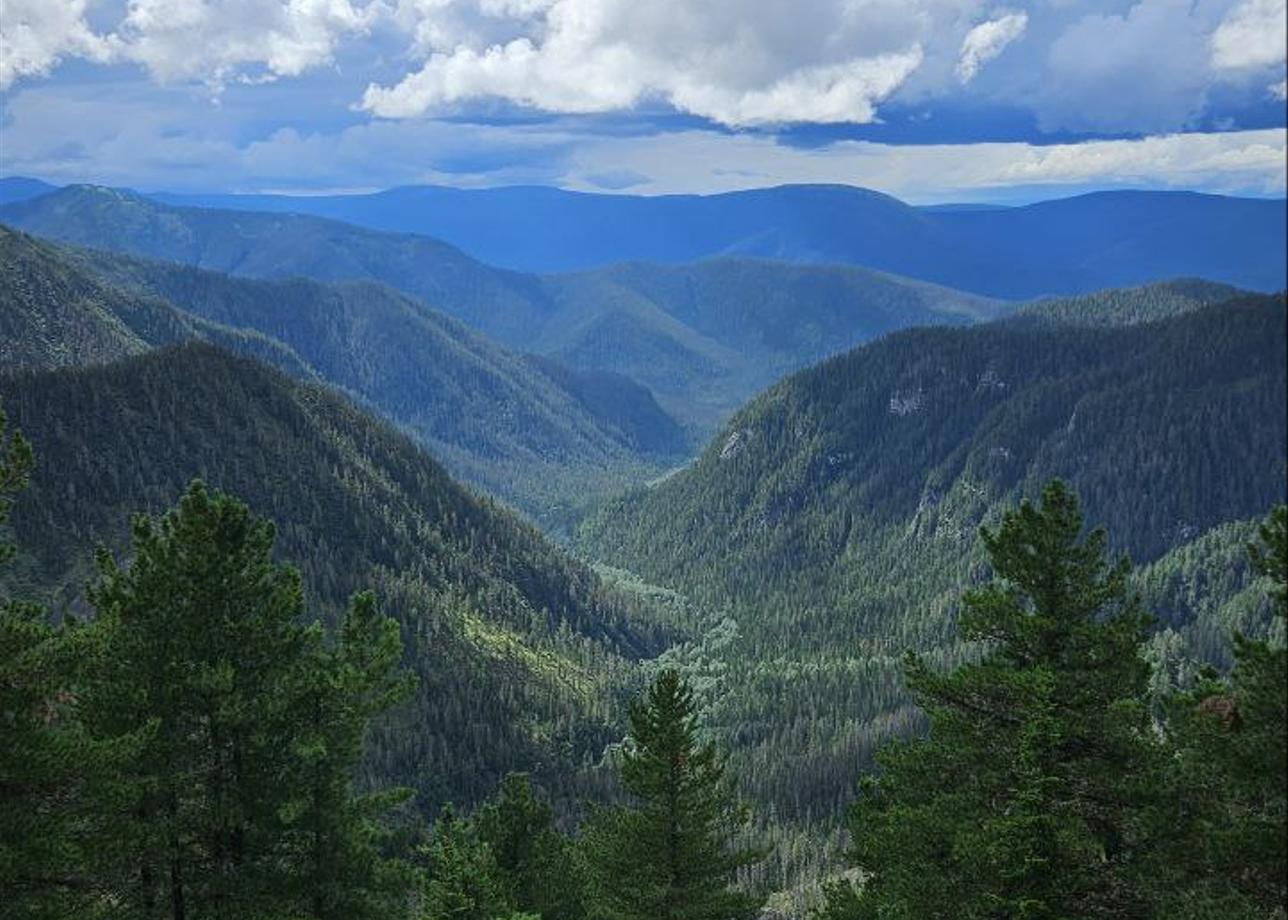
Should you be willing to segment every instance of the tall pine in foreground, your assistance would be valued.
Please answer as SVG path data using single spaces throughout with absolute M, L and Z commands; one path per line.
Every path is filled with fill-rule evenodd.
M 157 521 L 143 515 L 133 521 L 133 560 L 123 569 L 106 552 L 100 553 L 100 581 L 89 594 L 108 639 L 86 698 L 87 719 L 97 730 L 119 733 L 154 724 L 143 750 L 123 771 L 135 792 L 124 804 L 121 819 L 132 824 L 133 873 L 116 898 L 131 917 L 177 920 L 396 916 L 397 895 L 380 889 L 392 881 L 385 862 L 375 857 L 368 805 L 350 796 L 347 776 L 358 755 L 366 719 L 398 694 L 391 670 L 399 654 L 396 631 L 376 616 L 368 598 L 358 598 L 337 648 L 328 654 L 321 627 L 304 625 L 300 580 L 294 569 L 272 562 L 274 528 L 238 501 L 193 482 L 176 508 Z
M 113 887 L 123 874 L 122 845 L 128 838 L 128 827 L 114 817 L 112 803 L 121 792 L 116 776 L 146 736 L 148 725 L 114 738 L 94 738 L 81 720 L 83 683 L 102 643 L 102 630 L 95 626 L 53 625 L 40 605 L 4 598 L 0 599 L 0 914 L 32 920 L 114 916 Z M 35 460 L 29 444 L 17 433 L 7 438 L 4 413 L 0 411 L 0 526 L 8 517 L 14 495 L 24 488 Z M 0 562 L 8 561 L 16 550 L 12 544 L 0 542 Z
M 722 760 L 714 746 L 699 740 L 697 709 L 691 689 L 674 669 L 660 673 L 643 700 L 631 707 L 629 736 L 623 752 L 620 783 L 635 801 L 630 806 L 601 809 L 592 818 L 582 836 L 592 875 L 594 916 L 608 920 L 735 920 L 755 916 L 759 901 L 732 886 L 737 870 L 753 860 L 753 854 L 736 846 L 734 836 L 745 823 L 745 815 L 732 799 Z
M 964 637 L 980 643 L 981 658 L 944 675 L 910 657 L 906 681 L 929 718 L 929 738 L 888 746 L 879 755 L 880 778 L 866 780 L 850 817 L 854 861 L 867 877 L 860 890 L 843 885 L 830 892 L 827 920 L 867 918 L 1070 918 L 1139 916 L 1144 907 L 1126 881 L 1138 844 L 1134 806 L 1147 792 L 1142 786 L 1153 759 L 1150 724 L 1141 701 L 1148 671 L 1137 652 L 1148 620 L 1128 590 L 1128 563 L 1108 561 L 1103 530 L 1086 534 L 1077 498 L 1058 480 L 1045 487 L 1039 506 L 1027 502 L 1005 514 L 998 529 L 981 531 L 995 579 L 965 596 L 959 627 Z
M 1167 736 L 1175 752 L 1163 777 L 1168 796 L 1155 815 L 1160 846 L 1142 872 L 1142 881 L 1153 893 L 1158 916 L 1186 920 L 1234 920 L 1288 916 L 1288 654 L 1283 643 L 1288 619 L 1288 507 L 1276 506 L 1261 527 L 1259 542 L 1249 547 L 1254 569 L 1268 581 L 1276 623 L 1269 642 L 1233 636 L 1235 667 L 1226 680 L 1210 675 L 1192 692 L 1179 695 L 1171 707 Z

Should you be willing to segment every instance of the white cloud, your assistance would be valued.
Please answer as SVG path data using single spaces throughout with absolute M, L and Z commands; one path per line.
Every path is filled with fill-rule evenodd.
M 0 0 L 0 90 L 6 89 L 20 77 L 46 74 L 64 56 L 74 56 L 103 61 L 111 57 L 113 47 L 111 40 L 92 31 L 85 19 L 87 0 Z
M 748 4 L 740 0 L 650 0 L 478 0 L 477 7 L 448 0 L 402 0 L 395 15 L 428 56 L 422 67 L 392 86 L 370 85 L 361 107 L 382 117 L 404 118 L 444 111 L 472 99 L 493 98 L 548 111 L 583 113 L 614 111 L 657 99 L 684 111 L 736 126 L 793 122 L 869 122 L 878 103 L 889 97 L 922 63 L 926 8 L 965 4 L 945 0 L 899 3 L 889 0 L 799 0 L 792 4 Z M 500 30 L 510 38 L 483 43 Z
M 538 183 L 594 191 L 623 186 L 638 194 L 701 193 L 802 182 L 850 184 L 878 189 L 915 203 L 1048 197 L 1108 186 L 1191 189 L 1236 194 L 1284 195 L 1288 133 L 1284 129 L 1176 134 L 1136 140 L 1111 140 L 1042 146 L 1019 143 L 893 145 L 845 141 L 809 148 L 792 147 L 762 134 L 696 130 L 650 135 L 603 135 L 577 119 L 502 125 L 467 124 L 429 119 L 364 122 L 338 130 L 268 128 L 247 142 L 236 107 L 270 89 L 233 87 L 223 107 L 193 106 L 193 92 L 180 86 L 157 89 L 139 81 L 105 86 L 82 85 L 70 90 L 44 84 L 18 90 L 6 107 L 5 171 L 65 182 L 92 181 L 150 189 L 312 190 L 425 183 L 470 187 Z
M 366 30 L 383 7 L 374 2 L 362 7 L 347 0 L 130 0 L 125 17 L 118 28 L 123 58 L 142 64 L 161 82 L 198 80 L 218 85 L 231 79 L 265 80 L 298 75 L 311 68 L 329 63 L 339 42 L 344 36 Z
M 1022 36 L 1028 24 L 1028 15 L 1023 12 L 1006 14 L 997 19 L 981 23 L 970 30 L 962 41 L 959 60 L 956 70 L 957 79 L 963 84 L 969 83 L 978 73 L 982 66 L 1000 55 L 1007 46 Z
M 1208 65 L 1208 43 L 1230 3 L 1216 0 L 1139 0 L 1121 14 L 1086 14 L 1066 28 L 1051 45 L 1047 55 L 1042 89 L 1032 102 L 1043 127 L 1048 130 L 1155 132 L 1169 131 L 1193 125 L 1205 111 L 1208 95 L 1216 80 Z
M 793 149 L 755 135 L 728 135 L 697 131 L 637 139 L 605 139 L 577 150 L 565 185 L 585 190 L 597 189 L 592 177 L 608 167 L 647 175 L 650 181 L 632 186 L 631 193 L 698 193 L 806 182 L 841 183 L 873 188 L 915 203 L 1010 198 L 1019 190 L 1031 189 L 1042 198 L 1095 187 L 1183 188 L 1235 194 L 1283 195 L 1285 191 L 1288 130 L 1269 129 L 1243 132 L 1177 134 L 1134 140 L 1111 140 L 1042 146 L 1019 143 L 895 146 L 864 142 L 839 142 L 814 150 Z
M 329 63 L 342 38 L 366 31 L 386 7 L 378 0 L 369 0 L 365 6 L 349 0 L 129 0 L 121 19 L 109 34 L 96 34 L 86 22 L 87 0 L 4 0 L 0 24 L 0 89 L 6 88 L 18 77 L 46 74 L 62 57 L 75 56 L 102 62 L 130 62 L 140 64 L 159 82 L 200 81 L 217 87 L 230 80 L 268 81 L 301 74 L 308 69 Z
M 1284 63 L 1288 50 L 1288 2 L 1284 0 L 1244 0 L 1221 23 L 1211 37 L 1212 65 L 1219 69 L 1237 69 L 1266 67 Z

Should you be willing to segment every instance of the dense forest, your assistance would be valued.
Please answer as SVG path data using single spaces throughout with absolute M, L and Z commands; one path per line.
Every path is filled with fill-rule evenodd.
M 707 437 L 733 409 L 781 375 L 893 329 L 922 324 L 959 323 L 994 317 L 1007 309 L 1001 301 L 853 266 L 788 264 L 764 260 L 721 258 L 686 266 L 628 265 L 569 275 L 533 275 L 497 270 L 433 238 L 385 233 L 298 214 L 270 214 L 174 207 L 128 191 L 89 186 L 64 189 L 0 208 L 0 222 L 59 241 L 255 279 L 283 280 L 304 277 L 326 282 L 375 282 L 459 320 L 502 346 L 543 355 L 578 370 L 618 372 L 650 387 L 669 413 Z
M 686 453 L 689 438 L 643 386 L 608 372 L 578 371 L 497 346 L 419 302 L 373 282 L 327 284 L 305 279 L 256 282 L 181 266 L 58 246 L 0 227 L 4 341 L 0 353 L 7 367 L 49 368 L 100 363 L 182 340 L 203 340 L 274 365 L 297 378 L 324 382 L 349 394 L 420 439 L 458 475 L 515 504 L 552 529 L 565 524 L 592 497 L 620 490 L 628 483 L 655 476 Z
M 1104 523 L 1117 550 L 1148 566 L 1140 577 L 1147 603 L 1172 630 L 1153 644 L 1170 674 L 1229 659 L 1222 645 L 1230 627 L 1256 632 L 1269 620 L 1263 604 L 1233 601 L 1249 583 L 1240 552 L 1248 522 L 1284 498 L 1286 421 L 1285 312 L 1281 296 L 1233 300 L 1141 325 L 1094 327 L 1003 322 L 967 329 L 923 329 L 901 332 L 788 378 L 741 411 L 689 469 L 607 505 L 582 526 L 583 550 L 723 614 L 721 625 L 701 641 L 675 651 L 695 673 L 712 676 L 711 712 L 755 797 L 798 821 L 833 814 L 850 795 L 853 762 L 868 764 L 882 740 L 921 728 L 921 716 L 902 686 L 902 652 L 913 647 L 946 664 L 965 654 L 955 630 L 961 592 L 980 577 L 984 558 L 974 533 L 1005 507 L 1059 475 L 1077 489 L 1093 519 Z
M 615 803 L 592 808 L 575 836 L 567 836 L 528 777 L 514 773 L 469 817 L 446 804 L 429 827 L 403 804 L 413 792 L 356 776 L 371 722 L 417 690 L 417 676 L 402 669 L 404 628 L 380 613 L 373 593 L 357 592 L 336 624 L 308 623 L 298 570 L 274 560 L 275 526 L 198 479 L 164 515 L 133 517 L 128 562 L 101 548 L 86 599 L 96 616 L 52 625 L 40 605 L 7 598 L 0 610 L 0 697 L 8 742 L 0 756 L 0 878 L 7 910 L 21 917 L 310 918 L 733 920 L 758 916 L 766 893 L 744 870 L 767 856 L 747 843 L 748 810 L 736 798 L 741 777 L 703 730 L 696 693 L 677 669 L 665 668 L 629 708 L 628 731 L 608 761 L 619 785 Z M 1157 715 L 1142 646 L 1150 620 L 1131 585 L 1129 561 L 1109 558 L 1104 530 L 1087 532 L 1077 498 L 1058 480 L 980 533 L 991 578 L 965 593 L 958 630 L 978 651 L 949 670 L 909 653 L 904 679 L 929 718 L 928 737 L 884 745 L 879 775 L 865 779 L 850 818 L 854 875 L 830 882 L 819 920 L 893 916 L 1266 917 L 1283 908 L 1288 854 L 1288 658 L 1281 636 L 1288 609 L 1288 507 L 1275 508 L 1248 549 L 1252 566 L 1267 582 L 1281 637 L 1277 643 L 1232 636 L 1236 663 L 1229 679 L 1207 672 L 1192 688 L 1168 692 Z M 28 440 L 0 433 L 0 521 L 9 516 L 34 466 Z M 425 769 L 453 762 L 426 750 L 419 759 Z
M 36 189 L 0 207 L 0 218 L 61 241 L 0 227 L 0 914 L 26 918 L 545 920 L 850 920 L 861 918 L 1280 918 L 1288 883 L 1285 633 L 1288 301 L 1193 277 L 1016 303 L 819 258 L 751 259 L 738 246 L 686 265 L 628 262 L 553 276 L 497 270 L 438 240 L 295 214 L 192 208 L 109 188 Z M 954 225 L 988 221 L 1017 253 L 1040 209 L 924 212 L 876 195 L 861 201 L 908 232 L 946 241 Z M 1221 202 L 1167 197 L 1162 220 L 1207 212 L 1220 232 Z M 1064 276 L 1038 258 L 1011 279 L 1020 287 Z M 960 248 L 946 266 L 973 278 L 983 263 Z M 1106 272 L 1127 270 L 1093 246 Z M 831 192 L 799 192 L 821 208 Z

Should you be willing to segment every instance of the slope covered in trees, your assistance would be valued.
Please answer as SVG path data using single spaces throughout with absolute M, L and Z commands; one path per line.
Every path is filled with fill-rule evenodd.
M 198 337 L 268 361 L 298 377 L 319 379 L 354 395 L 428 445 L 454 472 L 513 502 L 550 526 L 560 526 L 586 498 L 650 477 L 685 453 L 688 440 L 643 387 L 607 373 L 585 374 L 498 347 L 454 321 L 393 290 L 370 282 L 324 284 L 303 279 L 257 281 L 108 253 L 66 248 L 0 227 L 0 291 L 6 335 L 2 354 L 4 367 L 51 367 L 102 362 L 176 341 Z
M 120 190 L 81 186 L 0 208 L 0 220 L 53 239 L 259 279 L 311 278 L 324 281 L 377 281 L 449 314 L 505 346 L 552 356 L 578 369 L 623 373 L 651 387 L 671 412 L 707 435 L 735 408 L 780 375 L 894 329 L 920 324 L 961 324 L 997 315 L 1005 306 L 990 299 L 854 267 L 793 265 L 747 259 L 721 259 L 681 268 L 638 264 L 567 276 L 524 275 L 491 268 L 436 240 L 403 234 L 383 233 L 308 216 L 178 208 Z
M 4 572 L 6 594 L 52 598 L 53 611 L 84 610 L 82 590 L 91 577 L 94 545 L 124 550 L 131 513 L 171 507 L 191 477 L 244 497 L 253 511 L 276 522 L 280 555 L 300 564 L 309 612 L 335 623 L 354 591 L 375 589 L 383 610 L 400 623 L 408 668 L 420 679 L 416 696 L 381 726 L 365 766 L 371 776 L 408 783 L 428 809 L 449 798 L 468 803 L 491 791 L 506 770 L 530 769 L 564 789 L 586 754 L 598 752 L 616 733 L 618 683 L 632 677 L 635 659 L 658 652 L 668 641 L 666 632 L 643 621 L 636 607 L 609 595 L 591 572 L 548 543 L 535 529 L 455 483 L 439 465 L 409 440 L 321 387 L 291 382 L 279 373 L 201 344 L 188 344 L 98 367 L 0 375 L 0 402 L 38 449 L 30 487 L 15 504 L 11 524 L 22 553 Z
M 913 646 L 942 664 L 964 654 L 952 631 L 959 593 L 978 576 L 981 558 L 974 534 L 999 506 L 1059 475 L 1069 481 L 1121 550 L 1143 563 L 1156 562 L 1157 600 L 1177 607 L 1156 611 L 1182 638 L 1172 657 L 1190 659 L 1211 653 L 1210 643 L 1184 647 L 1212 627 L 1190 628 L 1184 585 L 1206 566 L 1181 548 L 1227 522 L 1252 519 L 1283 498 L 1285 458 L 1285 314 L 1282 296 L 1243 298 L 1148 324 L 1114 328 L 1035 327 L 1005 322 L 967 329 L 923 329 L 897 333 L 782 381 L 740 412 L 690 469 L 605 507 L 582 528 L 582 546 L 590 554 L 729 614 L 735 625 L 685 653 L 694 671 L 714 676 L 714 717 L 738 749 L 738 762 L 759 796 L 798 816 L 827 813 L 847 794 L 850 773 L 839 765 L 866 762 L 876 739 L 920 725 L 898 680 L 900 654 Z M 1203 554 L 1234 539 L 1217 537 L 1189 552 Z M 1227 579 L 1232 599 L 1246 582 L 1236 573 Z

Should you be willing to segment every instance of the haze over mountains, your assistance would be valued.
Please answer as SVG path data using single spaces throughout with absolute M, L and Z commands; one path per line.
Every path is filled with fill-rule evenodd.
M 740 255 L 803 262 L 858 264 L 989 296 L 1018 299 L 1138 284 L 1167 277 L 1198 276 L 1256 290 L 1276 290 L 1285 286 L 1283 262 L 1272 257 L 1286 245 L 1283 200 L 1242 199 L 1182 192 L 1103 192 L 1011 208 L 915 208 L 887 195 L 851 186 L 795 186 L 702 196 L 639 196 L 581 194 L 546 188 L 505 188 L 468 191 L 435 187 L 407 187 L 369 195 L 305 197 L 267 196 L 163 196 L 171 202 L 261 211 L 309 213 L 380 229 L 429 235 L 451 243 L 485 262 L 513 269 L 540 272 L 575 270 L 622 261 L 684 262 L 724 255 Z
M 255 278 L 307 277 L 330 281 L 376 280 L 457 318 L 503 345 L 552 357 L 577 370 L 618 372 L 650 386 L 666 408 L 703 438 L 744 400 L 783 374 L 895 328 L 925 323 L 962 323 L 996 316 L 1005 306 L 985 298 L 855 267 L 790 265 L 745 259 L 722 259 L 681 266 L 627 265 L 571 275 L 535 276 L 491 268 L 438 241 L 414 235 L 384 233 L 307 216 L 172 207 L 129 192 L 82 185 L 0 207 L 0 220 L 48 238 Z

